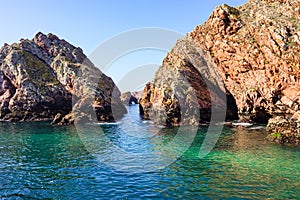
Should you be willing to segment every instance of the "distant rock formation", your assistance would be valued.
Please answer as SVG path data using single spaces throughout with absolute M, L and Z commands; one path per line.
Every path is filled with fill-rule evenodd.
M 204 72 L 215 67 L 224 85 L 228 104 L 228 109 L 231 114 L 227 113 L 227 117 L 234 118 L 235 111 L 241 121 L 249 121 L 261 123 L 267 123 L 270 118 L 281 118 L 281 123 L 273 123 L 267 128 L 271 133 L 278 131 L 278 135 L 285 134 L 287 139 L 289 135 L 295 135 L 292 137 L 300 138 L 300 132 L 295 133 L 294 128 L 284 133 L 278 128 L 284 119 L 288 125 L 292 116 L 300 110 L 300 25 L 300 0 L 283 0 L 279 1 L 265 0 L 250 0 L 244 5 L 234 8 L 224 4 L 215 8 L 208 20 L 203 24 L 197 27 L 183 39 L 179 40 L 174 48 L 166 57 L 153 82 L 146 86 L 141 106 L 145 118 L 149 118 L 154 108 L 159 106 L 167 113 L 169 124 L 174 124 L 182 114 L 179 106 L 175 104 L 179 97 L 169 98 L 161 96 L 166 92 L 168 97 L 174 93 L 177 84 L 173 84 L 175 79 L 162 75 L 172 70 L 189 82 L 190 86 L 185 88 L 185 96 L 189 96 L 188 92 L 193 90 L 197 97 L 197 104 L 200 111 L 207 108 L 209 113 L 211 98 L 215 98 L 214 91 L 208 92 L 203 81 L 218 85 L 214 80 L 216 76 L 212 73 L 208 76 Z M 286 142 L 296 143 L 292 140 L 286 139 Z M 166 103 L 172 106 L 172 110 Z
M 139 91 L 141 92 L 126 92 L 121 94 L 120 98 L 123 104 L 126 105 L 130 105 L 139 104 L 139 100 L 141 99 L 143 91 Z
M 0 120 L 5 121 L 23 121 L 52 120 L 56 116 L 55 123 L 66 124 L 74 123 L 75 117 L 70 113 L 72 110 L 72 99 L 75 108 L 81 108 L 88 99 L 93 99 L 91 105 L 86 105 L 95 112 L 98 120 L 103 121 L 111 121 L 115 118 L 121 117 L 126 111 L 119 98 L 120 93 L 111 79 L 104 74 L 91 63 L 86 57 L 81 49 L 72 45 L 52 34 L 37 33 L 33 40 L 21 39 L 19 43 L 15 43 L 11 45 L 5 44 L 0 50 Z M 112 113 L 111 104 L 118 108 L 118 112 Z M 66 115 L 68 120 L 64 119 Z

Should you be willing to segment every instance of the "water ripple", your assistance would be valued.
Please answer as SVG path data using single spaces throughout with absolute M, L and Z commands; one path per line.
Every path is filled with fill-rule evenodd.
M 98 161 L 85 147 L 78 136 L 74 127 L 54 127 L 42 122 L 36 123 L 2 123 L 0 127 L 0 198 L 7 199 L 136 199 L 144 198 L 153 199 L 171 198 L 190 199 L 278 199 L 299 198 L 300 194 L 299 190 L 300 186 L 300 148 L 286 147 L 266 143 L 265 138 L 266 134 L 263 128 L 249 130 L 245 128 L 233 128 L 225 127 L 217 145 L 211 153 L 202 159 L 198 159 L 199 149 L 204 137 L 207 127 L 200 127 L 197 136 L 188 150 L 178 159 L 173 163 L 165 168 L 156 171 L 144 173 L 127 173 L 118 171 Z M 134 126 L 135 133 L 127 134 L 123 129 L 130 130 L 130 125 L 114 124 L 96 125 L 104 128 L 106 136 L 116 145 L 128 151 L 137 153 L 142 152 L 161 153 L 162 146 L 173 139 L 176 129 L 164 129 L 158 134 L 154 125 L 135 118 L 141 129 Z M 95 135 L 91 134 L 92 140 L 100 139 Z M 106 159 L 119 159 L 112 155 Z M 141 132 L 143 137 L 134 137 Z M 147 163 L 136 163 L 141 166 Z

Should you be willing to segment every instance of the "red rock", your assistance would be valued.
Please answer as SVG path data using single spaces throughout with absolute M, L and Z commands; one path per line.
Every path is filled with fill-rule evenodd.
M 299 37 L 300 29 L 299 24 L 300 18 L 298 9 L 300 4 L 298 0 L 283 0 L 279 1 L 265 0 L 258 1 L 251 0 L 245 4 L 236 8 L 225 5 L 218 6 L 204 24 L 198 26 L 183 39 L 179 41 L 165 59 L 162 66 L 158 71 L 150 87 L 146 86 L 145 92 L 150 92 L 150 97 L 141 99 L 145 105 L 152 107 L 165 106 L 161 91 L 166 91 L 167 85 L 172 85 L 173 79 L 167 79 L 168 70 L 174 70 L 173 74 L 179 73 L 190 82 L 190 87 L 195 89 L 197 98 L 199 109 L 210 108 L 210 102 L 204 84 L 195 85 L 196 80 L 202 80 L 198 72 L 209 80 L 217 79 L 214 75 L 205 76 L 205 70 L 210 69 L 218 72 L 228 94 L 233 96 L 236 103 L 240 120 L 267 123 L 270 118 L 280 115 L 284 118 L 290 117 L 299 110 L 300 86 L 300 42 Z M 202 66 L 197 60 L 213 62 L 214 64 Z M 189 54 L 185 51 L 192 47 L 197 47 L 193 54 Z M 183 45 L 181 41 L 188 41 Z M 212 81 L 214 85 L 219 85 Z M 168 115 L 172 118 L 172 114 Z

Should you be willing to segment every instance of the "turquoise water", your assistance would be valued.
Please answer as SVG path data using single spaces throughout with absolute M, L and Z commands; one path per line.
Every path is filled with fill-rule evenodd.
M 75 126 L 63 127 L 54 127 L 45 122 L 27 123 L 1 123 L 0 130 L 0 195 L 1 199 L 118 199 L 161 198 L 174 199 L 178 198 L 186 199 L 300 199 L 300 148 L 275 145 L 267 143 L 265 139 L 266 134 L 264 130 L 258 129 L 250 130 L 243 128 L 233 128 L 225 127 L 217 144 L 211 153 L 202 159 L 198 157 L 199 152 L 207 127 L 201 127 L 189 149 L 178 159 L 166 166 L 140 173 L 127 172 L 114 168 L 105 161 L 100 162 L 98 153 L 110 155 L 108 160 L 118 160 L 115 155 L 105 152 L 107 145 L 114 145 L 133 153 L 160 153 L 163 146 L 173 139 L 178 129 L 164 129 L 139 120 L 137 113 L 137 106 L 130 108 L 130 116 L 125 117 L 122 124 L 91 125 L 89 138 L 103 148 L 97 152 L 92 150 L 77 132 Z M 104 130 L 104 135 L 93 133 L 100 129 Z M 149 166 L 156 168 L 154 164 L 160 165 L 157 160 Z M 149 163 L 142 163 L 137 160 L 136 165 L 146 165 Z M 99 137 L 109 138 L 110 144 Z M 130 134 L 123 129 L 133 130 Z M 124 166 L 131 162 L 124 160 Z

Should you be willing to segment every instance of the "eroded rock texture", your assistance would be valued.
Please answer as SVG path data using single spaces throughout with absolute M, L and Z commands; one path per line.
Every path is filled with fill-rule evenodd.
M 69 120 L 66 124 L 73 123 L 75 118 L 71 112 L 73 103 L 75 108 L 82 113 L 80 109 L 87 99 L 92 99 L 87 106 L 95 112 L 98 120 L 103 121 L 109 121 L 114 120 L 114 117 L 120 117 L 126 111 L 119 99 L 120 93 L 111 79 L 105 75 L 88 60 L 81 49 L 72 45 L 52 34 L 37 33 L 33 40 L 21 39 L 19 43 L 15 43 L 11 45 L 5 44 L 0 50 L 0 120 L 17 121 L 51 120 L 58 114 L 61 120 L 55 120 L 59 124 L 66 114 Z M 118 108 L 114 115 L 111 110 L 112 103 Z
M 207 68 L 211 69 L 215 66 L 217 74 L 222 78 L 218 81 L 224 83 L 225 90 L 231 105 L 227 107 L 234 118 L 235 110 L 233 106 L 236 102 L 238 115 L 240 120 L 267 123 L 270 118 L 279 117 L 283 119 L 292 117 L 299 109 L 300 95 L 300 2 L 295 0 L 274 1 L 270 0 L 251 0 L 245 4 L 236 8 L 225 5 L 218 6 L 204 24 L 198 26 L 184 38 L 179 41 L 171 52 L 166 57 L 153 82 L 145 88 L 142 108 L 145 118 L 149 118 L 150 111 L 154 104 L 158 104 L 164 110 L 169 110 L 160 94 L 166 91 L 167 86 L 163 86 L 162 82 L 172 84 L 173 80 L 167 78 L 162 75 L 171 69 L 189 81 L 190 86 L 185 89 L 187 98 L 189 90 L 195 90 L 199 109 L 210 108 L 209 92 L 202 83 L 203 78 L 216 85 L 221 85 L 211 80 L 216 79 L 213 73 L 207 75 L 201 71 Z M 186 49 L 192 46 L 202 50 L 186 53 Z M 196 61 L 204 60 L 212 63 L 215 65 L 200 64 Z M 169 114 L 170 120 L 179 121 L 174 117 Z M 269 128 L 270 132 L 281 129 Z M 210 96 L 214 99 L 214 92 L 210 92 Z M 178 113 L 178 110 L 174 109 L 171 113 Z M 188 41 L 184 45 L 179 45 L 184 41 Z M 181 52 L 175 49 L 181 46 Z M 193 84 L 197 79 L 198 85 Z M 235 102 L 230 99 L 233 95 Z

